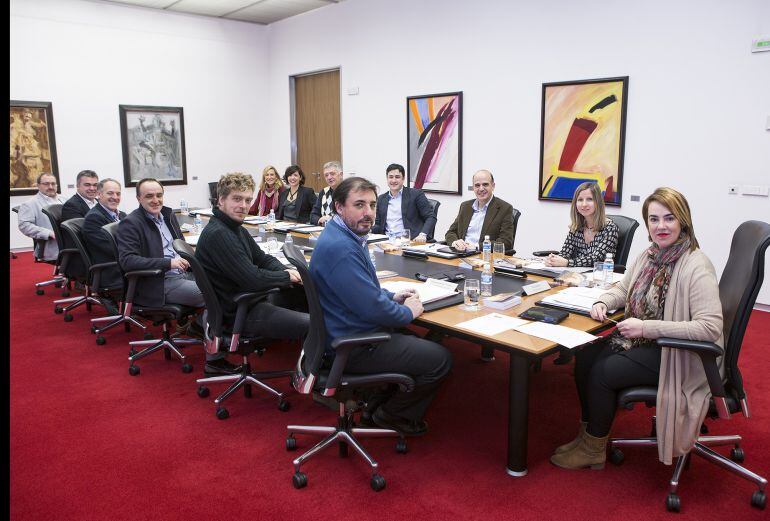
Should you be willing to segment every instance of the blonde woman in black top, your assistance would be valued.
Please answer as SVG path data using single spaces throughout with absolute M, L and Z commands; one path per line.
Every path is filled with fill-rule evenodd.
M 585 182 L 578 186 L 573 196 L 570 212 L 571 219 L 570 230 L 559 254 L 550 253 L 544 260 L 545 266 L 560 267 L 593 267 L 594 263 L 605 259 L 607 253 L 615 254 L 618 241 L 618 228 L 616 224 L 605 216 L 605 206 L 598 183 L 594 182 Z

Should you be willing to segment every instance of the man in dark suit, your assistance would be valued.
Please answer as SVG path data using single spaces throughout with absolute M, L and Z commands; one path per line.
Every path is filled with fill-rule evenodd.
M 180 226 L 171 208 L 163 205 L 164 190 L 160 182 L 151 178 L 144 178 L 136 184 L 136 193 L 140 206 L 120 222 L 117 235 L 120 265 L 125 272 L 139 270 L 161 270 L 161 274 L 153 277 L 142 277 L 138 279 L 134 297 L 134 303 L 150 307 L 162 307 L 166 302 L 196 308 L 205 308 L 204 298 L 194 279 L 188 262 L 176 254 L 172 245 L 174 240 L 183 238 Z M 225 353 L 206 354 L 205 374 L 210 376 L 220 374 L 233 374 L 240 371 L 240 367 L 232 364 L 224 358 Z M 200 316 L 196 325 L 203 327 Z
M 404 187 L 405 175 L 404 166 L 397 164 L 390 164 L 386 170 L 386 174 L 389 191 L 378 196 L 377 203 L 376 221 L 372 229 L 372 233 L 394 233 L 400 236 L 404 230 L 410 230 L 414 242 L 424 242 L 431 240 L 437 219 L 430 204 L 422 190 Z
M 102 228 L 104 225 L 124 219 L 127 215 L 118 209 L 121 201 L 121 184 L 116 180 L 108 178 L 98 182 L 96 199 L 97 203 L 86 215 L 82 230 L 85 243 L 94 264 L 116 261 L 110 239 Z M 101 288 L 119 288 L 122 284 L 120 270 L 116 267 L 107 269 L 102 272 L 100 284 Z
M 76 180 L 76 188 L 77 192 L 65 202 L 62 208 L 62 222 L 74 218 L 84 218 L 89 211 L 96 206 L 97 202 L 96 200 L 98 184 L 98 176 L 93 170 L 84 170 L 78 173 Z
M 485 236 L 489 235 L 491 241 L 499 241 L 504 243 L 506 250 L 511 250 L 514 238 L 513 211 L 513 206 L 499 198 L 493 196 L 495 186 L 494 178 L 488 170 L 480 170 L 473 175 L 473 188 L 476 199 L 461 203 L 457 217 L 445 235 L 446 243 L 456 249 L 463 250 L 476 247 L 483 242 Z

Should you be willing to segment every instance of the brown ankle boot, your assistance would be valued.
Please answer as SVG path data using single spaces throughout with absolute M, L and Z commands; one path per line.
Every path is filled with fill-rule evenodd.
M 586 430 L 587 426 L 587 422 L 580 421 L 579 432 L 576 438 L 570 442 L 566 444 L 560 446 L 555 449 L 554 454 L 560 454 L 567 451 L 571 450 L 577 446 Z
M 553 455 L 550 460 L 553 464 L 559 467 L 569 469 L 579 469 L 589 467 L 596 470 L 604 468 L 606 457 L 606 447 L 609 436 L 598 438 L 590 435 L 586 431 L 576 447 L 569 451 Z

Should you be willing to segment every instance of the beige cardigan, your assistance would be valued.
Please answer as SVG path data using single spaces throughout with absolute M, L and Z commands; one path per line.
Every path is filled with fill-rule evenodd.
M 665 301 L 663 320 L 643 320 L 643 337 L 649 339 L 668 337 L 713 342 L 724 347 L 722 310 L 714 267 L 706 255 L 698 249 L 683 254 L 674 267 Z M 656 405 L 656 419 L 659 460 L 670 466 L 674 458 L 689 452 L 697 439 L 700 427 L 708 411 L 710 392 L 704 370 L 699 356 L 688 351 L 663 348 L 661 354 L 660 374 Z M 624 307 L 647 254 L 645 249 L 619 283 L 599 299 L 611 309 L 620 309 Z M 724 357 L 719 357 L 720 374 L 724 374 Z

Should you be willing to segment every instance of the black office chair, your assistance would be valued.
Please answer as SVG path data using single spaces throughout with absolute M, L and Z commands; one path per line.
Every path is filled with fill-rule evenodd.
M 218 203 L 217 190 L 218 182 L 208 182 L 209 195 L 209 199 L 211 208 L 218 208 Z
M 428 198 L 426 200 L 430 203 L 432 212 L 437 219 L 438 216 L 438 212 L 441 202 L 437 200 Z M 427 237 L 427 242 L 434 242 L 435 222 L 434 225 L 428 230 Z
M 517 230 L 518 221 L 521 215 L 521 213 L 518 209 L 514 208 L 512 214 L 513 220 L 513 237 L 511 247 L 510 249 L 506 251 L 506 255 L 514 255 L 516 252 L 514 248 L 515 239 Z
M 54 266 L 53 274 L 53 278 L 42 282 L 36 283 L 36 295 L 45 295 L 44 287 L 51 285 L 63 288 L 62 296 L 69 296 L 68 290 L 65 277 L 60 275 L 59 266 L 59 261 L 61 258 L 61 246 L 59 256 L 56 261 L 48 261 L 44 260 L 44 252 L 47 241 L 43 239 L 33 239 L 33 256 L 34 262 L 39 263 L 44 262 Z M 42 210 L 52 221 L 51 217 L 45 210 L 50 207 L 52 214 L 56 214 L 57 210 L 53 207 L 58 207 L 58 216 L 60 221 L 61 215 L 61 204 L 51 205 Z M 52 222 L 52 228 L 57 238 L 57 244 L 60 244 L 60 233 Z M 12 211 L 18 215 L 20 207 L 19 205 L 12 207 Z M 13 252 L 11 257 L 16 258 Z
M 10 259 L 16 259 L 18 258 L 16 254 L 11 250 L 9 248 Z M 18 214 L 19 208 L 18 204 L 16 207 L 15 205 L 12 209 L 13 212 Z
M 625 267 L 627 263 L 629 253 L 635 232 L 639 225 L 638 221 L 632 218 L 620 215 L 608 215 L 605 216 L 609 218 L 618 226 L 618 241 L 614 258 L 615 270 L 621 272 L 625 271 Z
M 346 455 L 348 446 L 352 446 L 355 451 L 368 462 L 372 470 L 370 485 L 376 491 L 382 490 L 386 484 L 384 478 L 378 474 L 378 464 L 359 443 L 356 437 L 399 437 L 396 448 L 399 453 L 406 453 L 406 441 L 397 431 L 389 429 L 356 427 L 354 416 L 364 405 L 362 397 L 356 395 L 356 391 L 364 387 L 398 385 L 402 390 L 411 391 L 415 383 L 411 377 L 397 373 L 351 374 L 344 372 L 347 360 L 352 349 L 360 346 L 377 344 L 390 340 L 390 334 L 378 332 L 347 336 L 335 339 L 330 346 L 337 352 L 330 368 L 323 365 L 323 357 L 325 349 L 326 333 L 323 311 L 319 301 L 317 289 L 308 269 L 307 263 L 301 251 L 295 245 L 285 245 L 283 250 L 287 258 L 300 273 L 309 307 L 310 327 L 292 378 L 292 385 L 297 392 L 304 394 L 318 392 L 324 396 L 331 396 L 339 402 L 339 416 L 336 426 L 312 426 L 288 425 L 287 450 L 296 450 L 295 434 L 327 435 L 324 439 L 293 461 L 294 468 L 293 485 L 299 489 L 307 485 L 307 476 L 299 470 L 305 461 L 337 441 L 341 456 Z
M 189 338 L 183 338 L 176 334 L 172 334 L 170 329 L 174 322 L 178 322 L 184 319 L 192 320 L 195 313 L 195 308 L 178 304 L 166 303 L 160 307 L 144 306 L 134 302 L 137 282 L 141 277 L 160 276 L 163 270 L 157 269 L 125 272 L 118 261 L 118 266 L 122 274 L 124 282 L 124 300 L 122 306 L 122 316 L 124 322 L 146 329 L 145 325 L 133 318 L 135 315 L 150 320 L 154 325 L 162 325 L 162 335 L 160 339 L 151 338 L 150 334 L 146 332 L 144 340 L 129 342 L 129 375 L 134 376 L 140 375 L 140 368 L 134 363 L 157 351 L 163 349 L 165 359 L 170 361 L 172 352 L 182 362 L 181 369 L 183 373 L 191 373 L 192 365 L 188 363 L 186 357 L 181 351 L 183 346 L 201 344 L 201 340 Z M 102 227 L 107 232 L 117 259 L 118 258 L 117 235 L 119 223 L 111 223 Z M 141 351 L 137 351 L 135 347 L 145 347 Z
M 724 351 L 714 343 L 668 338 L 657 339 L 658 345 L 674 349 L 685 349 L 700 356 L 707 376 L 712 395 L 709 414 L 713 418 L 729 419 L 731 414 L 741 411 L 746 418 L 750 417 L 746 394 L 738 364 L 738 359 L 747 323 L 763 281 L 765 253 L 770 243 L 770 224 L 757 221 L 747 221 L 739 226 L 734 234 L 726 266 L 719 283 L 719 291 L 723 315 Z M 739 465 L 744 459 L 744 453 L 740 446 L 741 436 L 700 436 L 691 451 L 677 459 L 666 502 L 668 511 L 680 511 L 680 501 L 677 490 L 682 472 L 686 469 L 692 454 L 700 456 L 708 461 L 758 485 L 751 499 L 751 505 L 764 510 L 766 503 L 765 488 L 768 480 Z M 618 397 L 618 406 L 631 410 L 636 402 L 654 406 L 656 402 L 657 386 L 640 386 L 623 390 Z M 653 422 L 653 434 L 646 438 L 623 438 L 611 440 L 610 462 L 621 464 L 625 458 L 619 447 L 630 446 L 658 446 Z M 734 445 L 729 458 L 713 451 L 708 446 Z M 716 359 L 724 354 L 725 377 L 721 379 Z
M 116 262 L 92 264 L 89 253 L 82 236 L 82 228 L 85 218 L 73 218 L 60 224 L 63 242 L 74 246 L 77 252 L 77 258 L 86 273 L 67 278 L 80 283 L 84 286 L 84 292 L 81 296 L 58 300 L 54 301 L 55 307 L 54 311 L 58 314 L 64 313 L 64 322 L 73 321 L 73 315 L 69 312 L 85 303 L 89 312 L 93 303 L 105 307 L 100 297 L 100 281 L 103 270 L 117 266 Z M 61 304 L 67 304 L 64 308 Z
M 229 411 L 220 404 L 242 386 L 247 399 L 251 397 L 251 386 L 255 385 L 278 398 L 278 409 L 284 412 L 289 410 L 291 404 L 285 400 L 285 395 L 261 380 L 291 376 L 292 370 L 252 372 L 248 355 L 254 353 L 262 355 L 269 340 L 260 336 L 248 336 L 243 333 L 244 322 L 252 305 L 266 297 L 271 292 L 245 292 L 237 294 L 233 299 L 237 306 L 235 321 L 231 324 L 225 324 L 223 311 L 215 291 L 204 268 L 195 256 L 192 247 L 183 240 L 178 239 L 173 242 L 174 250 L 190 264 L 197 284 L 203 295 L 206 305 L 205 347 L 208 353 L 218 353 L 220 345 L 229 345 L 229 352 L 241 354 L 243 360 L 240 374 L 216 376 L 198 379 L 198 395 L 202 398 L 209 396 L 209 388 L 204 384 L 215 383 L 232 382 L 230 386 L 214 400 L 217 418 L 223 420 L 229 418 Z

